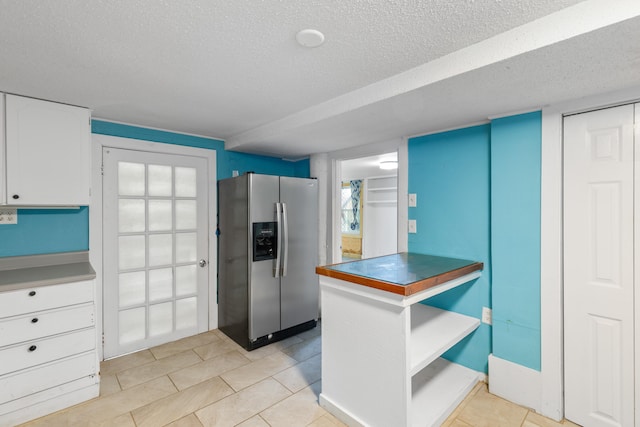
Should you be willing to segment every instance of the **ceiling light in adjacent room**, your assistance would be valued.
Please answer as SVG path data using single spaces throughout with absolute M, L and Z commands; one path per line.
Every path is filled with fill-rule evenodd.
M 396 161 L 381 161 L 379 164 L 380 169 L 387 170 L 394 170 L 398 168 L 398 162 Z
M 296 35 L 296 40 L 301 46 L 310 48 L 317 47 L 323 44 L 325 39 L 324 34 L 317 30 L 311 29 L 300 30 Z

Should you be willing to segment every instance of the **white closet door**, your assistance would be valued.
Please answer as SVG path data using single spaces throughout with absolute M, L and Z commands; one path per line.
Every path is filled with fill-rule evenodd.
M 104 357 L 108 358 L 171 341 L 208 330 L 208 271 L 207 168 L 206 159 L 195 157 L 106 148 L 103 150 L 104 280 Z
M 564 124 L 564 288 L 565 417 L 584 426 L 634 426 L 634 138 L 633 134 L 634 106 L 628 105 L 566 117 Z
M 634 256 L 634 291 L 635 295 L 634 302 L 634 308 L 635 324 L 634 323 L 635 360 L 634 358 L 636 373 L 634 376 L 635 384 L 635 403 L 636 423 L 640 423 L 640 373 L 640 334 L 640 315 L 635 314 L 640 308 L 640 209 L 640 149 L 635 149 L 634 175 L 635 181 L 634 187 L 635 193 L 634 204 L 634 241 L 635 245 Z M 635 133 L 634 138 L 634 146 L 640 143 L 640 103 L 636 103 L 634 106 L 635 119 L 634 124 Z

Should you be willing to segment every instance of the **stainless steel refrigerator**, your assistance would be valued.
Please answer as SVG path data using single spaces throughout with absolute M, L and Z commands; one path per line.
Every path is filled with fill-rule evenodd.
M 235 341 L 247 349 L 251 350 L 316 326 L 319 312 L 319 286 L 315 268 L 317 264 L 318 228 L 318 183 L 316 179 L 293 178 L 249 173 L 241 176 L 219 181 L 219 221 L 218 228 L 219 256 L 218 289 L 219 328 Z

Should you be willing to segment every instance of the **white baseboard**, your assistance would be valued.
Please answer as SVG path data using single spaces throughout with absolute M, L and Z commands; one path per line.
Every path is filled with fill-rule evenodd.
M 548 417 L 553 415 L 547 415 L 542 412 L 542 376 L 540 372 L 506 360 L 496 357 L 491 354 L 488 359 L 489 365 L 489 373 L 488 377 L 489 391 L 493 394 L 520 405 L 531 409 Z
M 350 427 L 362 427 L 366 425 L 362 422 L 359 418 L 355 416 L 349 411 L 345 409 L 340 405 L 336 404 L 332 399 L 328 397 L 322 392 L 319 397 L 319 402 L 320 406 L 324 408 L 333 415 L 341 421 Z

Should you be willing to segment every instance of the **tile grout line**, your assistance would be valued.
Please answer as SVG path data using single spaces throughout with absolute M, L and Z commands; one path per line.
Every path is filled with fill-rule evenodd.
M 260 412 L 259 414 L 256 415 L 261 419 L 259 420 L 261 420 L 269 426 L 271 426 L 271 424 L 263 417 L 262 416 Z
M 264 409 L 255 415 L 261 416 L 259 417 L 264 420 L 270 427 L 271 425 L 263 416 L 262 418 L 262 413 L 270 409 L 276 405 L 291 397 L 305 389 L 309 387 L 317 382 L 322 381 L 320 380 L 308 385 L 302 389 L 297 392 L 293 392 L 287 387 L 272 376 L 266 378 L 261 381 L 263 381 L 269 378 L 273 379 L 274 380 L 280 384 L 286 389 L 291 392 L 291 394 L 274 403 L 270 406 Z M 241 421 L 243 422 L 251 418 L 252 417 L 250 417 L 245 420 Z

